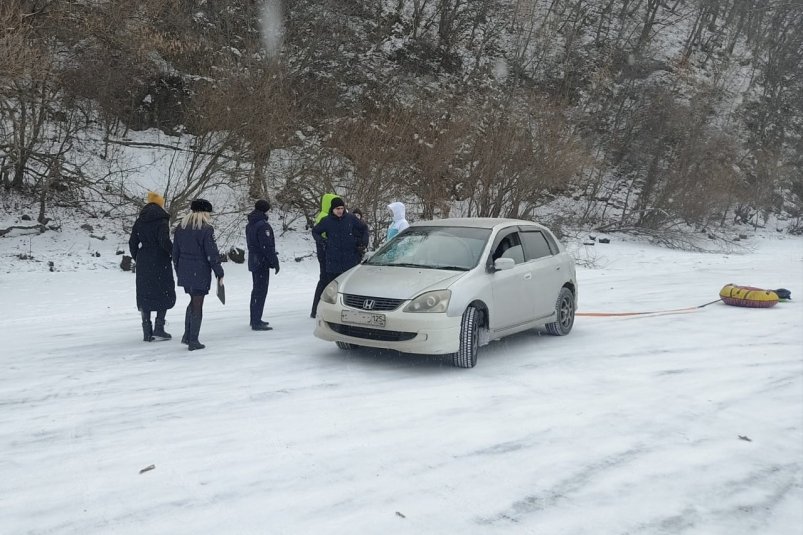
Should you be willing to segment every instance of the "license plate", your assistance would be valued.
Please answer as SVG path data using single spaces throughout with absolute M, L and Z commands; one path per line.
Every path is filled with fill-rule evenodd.
M 341 321 L 347 323 L 380 327 L 385 327 L 385 315 L 383 314 L 369 313 L 356 311 L 342 310 L 341 313 Z

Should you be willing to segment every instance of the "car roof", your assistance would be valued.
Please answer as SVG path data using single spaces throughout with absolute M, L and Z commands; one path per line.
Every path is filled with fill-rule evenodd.
M 433 220 L 417 221 L 410 226 L 433 226 L 481 228 L 492 229 L 496 227 L 502 227 L 524 225 L 535 226 L 542 229 L 547 229 L 543 225 L 530 221 L 517 219 L 501 218 L 474 217 L 476 218 L 449 218 Z

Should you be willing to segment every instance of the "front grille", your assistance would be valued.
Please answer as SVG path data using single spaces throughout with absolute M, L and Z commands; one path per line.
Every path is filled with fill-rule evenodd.
M 410 340 L 416 337 L 417 333 L 405 332 L 388 330 L 384 330 L 327 322 L 328 326 L 334 331 L 340 334 L 353 337 L 381 341 L 405 341 Z
M 344 302 L 347 306 L 363 310 L 380 311 L 392 311 L 399 307 L 404 301 L 403 299 L 394 299 L 379 297 L 366 296 L 350 294 L 344 294 L 343 296 Z M 371 302 L 371 306 L 366 308 L 366 301 Z

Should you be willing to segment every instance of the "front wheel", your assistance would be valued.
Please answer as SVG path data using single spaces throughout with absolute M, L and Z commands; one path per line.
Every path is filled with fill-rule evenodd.
M 570 333 L 573 326 L 575 316 L 574 295 L 567 287 L 562 287 L 556 302 L 556 321 L 552 323 L 546 324 L 546 328 L 549 334 L 556 336 L 564 336 Z
M 468 307 L 462 316 L 460 334 L 460 340 L 458 352 L 452 354 L 454 366 L 464 368 L 473 368 L 476 364 L 479 345 L 479 333 L 481 325 L 480 317 L 480 311 L 474 307 Z

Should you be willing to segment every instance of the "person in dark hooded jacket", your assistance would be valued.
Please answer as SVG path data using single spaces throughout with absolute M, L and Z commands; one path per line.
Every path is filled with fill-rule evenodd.
M 218 284 L 222 286 L 224 274 L 217 245 L 214 238 L 214 230 L 210 223 L 210 215 L 213 209 L 211 203 L 204 199 L 195 199 L 191 204 L 191 211 L 183 217 L 175 231 L 173 247 L 173 261 L 177 275 L 177 285 L 182 286 L 190 298 L 185 315 L 185 331 L 181 342 L 187 344 L 190 351 L 204 349 L 205 345 L 200 343 L 198 338 L 202 322 L 204 300 L 211 287 L 211 275 L 214 271 Z
M 264 331 L 273 329 L 261 319 L 268 291 L 269 281 L 269 269 L 274 268 L 277 275 L 280 269 L 278 257 L 275 248 L 275 241 L 273 229 L 267 220 L 267 212 L 271 209 L 268 201 L 262 199 L 255 202 L 255 208 L 247 217 L 248 222 L 245 229 L 248 252 L 248 267 L 252 275 L 253 284 L 250 303 L 250 323 L 252 330 Z
M 172 336 L 164 330 L 166 311 L 174 306 L 176 301 L 175 286 L 171 262 L 172 245 L 169 233 L 169 215 L 164 209 L 164 198 L 156 192 L 148 192 L 147 203 L 140 213 L 132 228 L 129 243 L 129 248 L 132 258 L 136 263 L 136 297 L 137 307 L 141 314 L 144 341 L 149 342 L 157 338 L 166 340 Z M 156 311 L 155 328 L 151 322 L 151 311 Z
M 368 240 L 368 234 L 367 225 L 352 214 L 346 211 L 344 202 L 341 198 L 337 197 L 331 200 L 330 215 L 320 221 L 312 230 L 313 237 L 318 244 L 323 244 L 325 250 L 326 276 L 323 286 L 324 287 L 341 274 L 358 264 L 360 260 L 359 248 L 363 242 Z M 314 304 L 314 312 L 317 312 L 318 300 Z
M 355 208 L 350 212 L 363 223 L 363 227 L 361 229 L 355 227 L 355 234 L 358 238 L 359 242 L 358 249 L 358 261 L 361 262 L 365 255 L 370 239 L 370 234 L 368 225 L 363 216 L 362 212 L 359 208 Z

